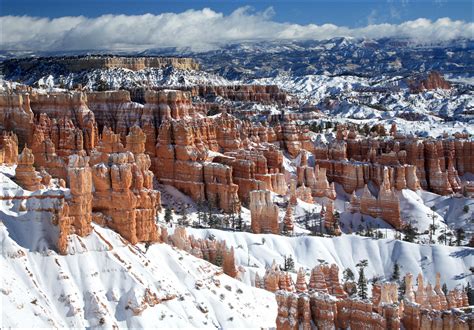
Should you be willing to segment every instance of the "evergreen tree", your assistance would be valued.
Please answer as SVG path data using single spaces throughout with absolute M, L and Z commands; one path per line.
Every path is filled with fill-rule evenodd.
M 463 243 L 462 242 L 465 238 L 465 233 L 464 229 L 461 228 L 457 228 L 459 229 L 456 229 L 456 245 L 459 246 Z
M 401 301 L 405 297 L 406 285 L 405 277 L 403 277 L 400 284 L 398 288 L 399 300 Z
M 359 262 L 356 266 L 359 270 L 358 289 L 358 295 L 360 299 L 366 300 L 368 297 L 367 291 L 368 291 L 367 281 L 364 270 L 368 265 L 368 261 L 365 259 Z
M 197 214 L 198 218 L 197 227 L 202 227 L 203 221 L 203 205 L 202 201 L 198 201 L 197 204 Z
M 236 231 L 242 231 L 243 229 L 243 220 L 242 215 L 240 210 L 238 214 L 237 213 L 235 228 Z
M 409 242 L 414 242 L 416 237 L 418 234 L 416 227 L 415 227 L 410 223 L 408 223 L 403 230 L 404 236 L 403 240 Z
M 400 279 L 400 271 L 399 266 L 397 262 L 395 262 L 393 269 L 392 277 L 391 280 L 394 281 L 398 282 Z
M 211 214 L 208 220 L 209 227 L 212 228 L 216 228 L 218 223 L 218 220 L 216 215 L 215 214 Z
M 180 213 L 182 214 L 178 220 L 178 224 L 182 226 L 188 226 L 189 224 L 189 220 L 187 214 L 188 214 L 187 207 L 183 206 L 183 207 Z
M 435 224 L 435 220 L 437 215 L 435 211 L 433 209 L 432 213 L 428 214 L 428 215 L 432 220 L 432 224 L 430 224 L 429 229 L 429 237 L 430 243 L 434 243 L 434 242 L 433 238 L 436 233 L 437 226 Z
M 468 302 L 470 306 L 474 305 L 474 290 L 471 285 L 469 281 L 468 283 L 465 290 L 468 298 Z
M 442 288 L 443 293 L 446 295 L 448 294 L 448 289 L 446 283 L 443 283 Z
M 284 256 L 284 265 L 283 270 L 286 271 L 294 271 L 294 265 L 295 267 L 294 261 L 291 255 L 289 256 Z
M 311 217 L 309 212 L 307 211 L 305 211 L 304 217 L 304 221 L 305 229 L 310 229 L 310 223 Z
M 146 253 L 151 245 L 151 242 L 147 241 L 146 243 L 145 241 L 145 253 Z
M 170 223 L 172 220 L 172 211 L 169 207 L 165 208 L 165 212 L 164 219 L 166 223 Z
M 345 282 L 350 281 L 354 281 L 355 277 L 353 272 L 350 268 L 346 268 L 343 272 L 343 279 Z

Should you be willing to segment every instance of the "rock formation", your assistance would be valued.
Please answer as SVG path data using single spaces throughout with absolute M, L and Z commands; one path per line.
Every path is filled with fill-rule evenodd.
M 264 288 L 275 293 L 278 306 L 277 329 L 289 329 L 308 328 L 311 323 L 320 328 L 329 329 L 334 328 L 369 329 L 398 329 L 402 326 L 407 329 L 469 329 L 469 323 L 473 319 L 462 312 L 448 309 L 446 305 L 440 304 L 440 298 L 429 284 L 424 288 L 422 276 L 418 278 L 419 284 L 416 299 L 411 286 L 411 275 L 407 276 L 406 281 L 407 285 L 405 299 L 399 302 L 397 284 L 388 282 L 375 282 L 372 288 L 372 299 L 364 301 L 347 297 L 339 282 L 337 265 L 319 265 L 312 270 L 308 292 L 305 285 L 304 270 L 300 269 L 297 278 L 296 292 L 281 285 L 276 285 L 285 274 L 273 265 L 266 273 L 263 282 Z M 454 302 L 449 308 L 467 306 L 462 293 L 458 290 L 452 290 L 448 295 L 448 302 L 450 298 Z M 418 299 L 423 305 L 418 303 L 413 300 Z
M 45 114 L 50 118 L 58 121 L 62 119 L 63 123 L 71 129 L 75 127 L 82 131 L 84 149 L 88 151 L 94 148 L 97 141 L 98 133 L 94 113 L 87 107 L 87 97 L 84 92 L 70 92 L 34 93 L 30 95 L 30 101 L 33 112 L 38 115 Z M 67 141 L 63 145 L 70 145 Z
M 288 204 L 288 205 L 283 221 L 283 231 L 290 235 L 293 233 L 294 227 L 293 206 L 292 208 L 291 204 Z
M 277 206 L 273 204 L 271 196 L 271 192 L 267 190 L 256 190 L 250 192 L 250 204 L 249 206 L 251 214 L 251 226 L 253 233 L 268 233 L 279 234 L 279 215 L 279 210 Z
M 0 134 L 0 164 L 12 165 L 18 163 L 18 139 L 15 133 L 7 133 L 5 130 L 1 136 Z
M 324 223 L 324 227 L 328 233 L 337 236 L 341 235 L 342 233 L 340 229 L 338 217 L 337 219 L 334 208 L 334 202 L 330 199 L 323 205 L 321 213 Z
M 363 214 L 367 214 L 373 217 L 379 217 L 381 218 L 397 229 L 401 229 L 403 225 L 400 214 L 400 203 L 399 198 L 393 187 L 391 187 L 387 169 L 384 170 L 384 178 L 380 188 L 379 194 L 377 198 L 374 197 L 366 185 L 360 199 L 354 193 L 351 197 L 350 207 L 349 209 L 352 213 L 359 212 Z
M 126 151 L 122 150 L 119 142 L 106 144 L 99 143 L 99 151 L 93 155 L 93 167 L 92 176 L 95 188 L 93 206 L 93 211 L 102 213 L 111 220 L 106 224 L 114 229 L 133 244 L 140 242 L 158 242 L 158 235 L 156 223 L 156 213 L 160 208 L 160 194 L 153 189 L 153 173 L 149 170 L 151 163 L 149 156 L 144 153 L 146 136 L 138 126 L 133 126 L 127 136 Z M 123 152 L 106 153 L 115 150 Z M 113 134 L 109 134 L 113 141 Z
M 239 274 L 235 264 L 234 251 L 233 247 L 229 248 L 226 247 L 226 242 L 207 239 L 195 239 L 192 235 L 188 236 L 184 227 L 177 227 L 172 235 L 168 236 L 166 228 L 162 228 L 158 231 L 161 233 L 161 241 L 168 243 L 180 249 L 190 253 L 196 257 L 206 260 L 218 266 L 222 267 L 223 272 L 229 276 L 236 278 Z M 257 287 L 259 283 L 257 280 Z
M 451 87 L 450 83 L 444 79 L 444 77 L 439 73 L 435 71 L 432 71 L 424 77 L 418 77 L 418 79 L 409 80 L 408 82 L 411 93 L 418 93 L 429 90 L 442 89 L 450 89 Z
M 0 93 L 0 131 L 10 131 L 15 133 L 18 137 L 19 145 L 22 146 L 30 141 L 32 133 L 33 119 L 34 115 L 30 105 L 30 98 L 29 94 L 4 93 Z
M 82 153 L 69 156 L 67 171 L 68 186 L 70 190 L 70 199 L 67 201 L 68 205 L 68 216 L 72 225 L 74 228 L 74 233 L 80 236 L 88 236 L 92 230 L 91 222 L 92 220 L 92 189 L 93 185 L 91 169 L 89 165 L 89 157 L 88 157 Z
M 35 170 L 34 165 L 34 156 L 32 152 L 29 148 L 25 146 L 22 151 L 18 158 L 18 164 L 16 168 L 15 175 L 15 179 L 18 184 L 23 188 L 30 191 L 34 191 L 43 188 L 41 184 L 41 176 Z

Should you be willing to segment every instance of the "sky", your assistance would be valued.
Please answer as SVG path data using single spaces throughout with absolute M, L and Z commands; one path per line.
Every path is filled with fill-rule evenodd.
M 185 47 L 200 50 L 216 48 L 220 44 L 245 41 L 274 40 L 324 39 L 341 36 L 375 38 L 400 36 L 419 40 L 447 40 L 461 37 L 474 38 L 473 5 L 472 0 L 367 0 L 363 1 L 343 0 L 270 1 L 266 0 L 242 1 L 230 0 L 72 0 L 0 0 L 0 50 L 75 50 L 90 49 L 135 50 L 164 47 Z
M 131 15 L 173 13 L 178 13 L 191 9 L 199 10 L 206 8 L 228 15 L 238 8 L 251 5 L 256 11 L 262 11 L 273 6 L 274 13 L 273 20 L 277 22 L 287 22 L 301 24 L 322 24 L 329 23 L 351 27 L 357 27 L 372 23 L 398 23 L 419 18 L 426 18 L 432 20 L 447 17 L 456 20 L 473 21 L 473 2 L 469 0 L 450 1 L 446 0 L 394 0 L 390 1 L 382 0 L 308 0 L 304 1 L 298 0 L 275 1 L 261 0 L 248 1 L 226 0 L 83 0 L 1 0 L 1 15 L 23 15 L 54 18 L 65 16 L 79 16 L 96 17 L 106 14 L 122 14 Z

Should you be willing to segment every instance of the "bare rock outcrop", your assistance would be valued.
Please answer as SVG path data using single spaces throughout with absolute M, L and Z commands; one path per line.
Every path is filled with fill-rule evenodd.
M 429 90 L 442 89 L 451 89 L 451 84 L 447 81 L 444 78 L 438 71 L 432 71 L 423 77 L 419 77 L 416 79 L 409 80 L 408 83 L 411 93 L 418 93 Z

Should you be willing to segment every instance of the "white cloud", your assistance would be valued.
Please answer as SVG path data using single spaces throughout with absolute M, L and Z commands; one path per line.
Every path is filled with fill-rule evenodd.
M 398 24 L 373 24 L 360 28 L 350 28 L 331 24 L 317 25 L 313 24 L 303 25 L 271 21 L 275 11 L 271 7 L 263 12 L 253 12 L 249 7 L 242 7 L 227 16 L 209 9 L 191 10 L 180 13 L 168 13 L 157 15 L 148 14 L 132 16 L 124 15 L 106 15 L 95 18 L 89 18 L 81 16 L 52 19 L 23 16 L 0 16 L 1 32 L 1 40 L 0 49 L 7 50 L 139 50 L 162 47 L 190 47 L 196 50 L 213 49 L 224 43 L 244 41 L 297 39 L 326 39 L 340 36 L 378 38 L 387 37 L 407 37 L 422 41 L 448 40 L 460 37 L 473 38 L 474 23 L 453 20 L 446 18 L 431 21 L 423 18 Z

